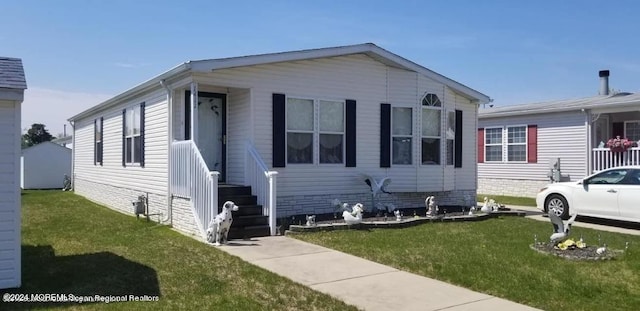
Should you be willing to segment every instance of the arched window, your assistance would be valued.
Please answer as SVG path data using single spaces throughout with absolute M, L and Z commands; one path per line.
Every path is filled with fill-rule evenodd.
M 422 165 L 439 165 L 441 162 L 441 121 L 442 105 L 441 101 L 436 94 L 430 93 L 426 93 L 422 99 L 422 126 L 421 137 Z

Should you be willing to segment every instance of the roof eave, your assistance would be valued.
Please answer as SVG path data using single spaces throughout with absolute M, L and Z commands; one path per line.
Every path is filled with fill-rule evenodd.
M 112 106 L 117 104 L 124 99 L 143 92 L 154 87 L 158 87 L 161 80 L 169 79 L 188 71 L 191 69 L 191 64 L 187 62 L 179 65 L 130 89 L 111 98 L 99 104 L 84 111 L 69 118 L 68 121 L 72 122 L 90 115 L 99 111 L 107 109 Z
M 458 92 L 468 97 L 478 104 L 489 103 L 490 97 L 482 93 L 446 77 L 404 58 L 386 50 L 372 43 L 365 43 L 363 44 L 296 51 L 268 54 L 247 56 L 213 60 L 201 60 L 191 62 L 193 71 L 200 72 L 210 72 L 216 70 L 273 63 L 332 57 L 355 54 L 366 54 L 375 58 L 382 58 L 396 67 L 417 72 L 446 85 Z

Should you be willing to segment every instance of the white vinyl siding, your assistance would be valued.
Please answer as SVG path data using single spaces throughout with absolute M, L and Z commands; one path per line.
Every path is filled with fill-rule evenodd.
M 267 165 L 272 164 L 272 94 L 277 93 L 296 98 L 355 100 L 357 104 L 356 120 L 357 124 L 357 168 L 346 168 L 342 165 L 307 165 L 291 164 L 278 169 L 278 195 L 361 193 L 369 190 L 367 185 L 360 181 L 358 173 L 363 172 L 379 178 L 385 176 L 391 177 L 390 191 L 414 192 L 419 191 L 439 191 L 444 189 L 444 167 L 439 165 L 433 166 L 394 165 L 391 169 L 380 168 L 380 103 L 391 103 L 393 107 L 405 106 L 413 108 L 413 134 L 420 133 L 420 114 L 414 112 L 419 108 L 422 95 L 426 92 L 437 94 L 448 108 L 464 110 L 465 130 L 464 149 L 473 152 L 471 156 L 464 154 L 464 164 L 462 169 L 456 169 L 456 174 L 461 174 L 460 181 L 472 190 L 475 180 L 475 129 L 476 105 L 460 95 L 448 90 L 445 98 L 445 86 L 416 73 L 387 66 L 363 54 L 259 65 L 216 70 L 210 73 L 198 73 L 193 76 L 201 91 L 207 86 L 224 88 L 251 89 L 251 119 L 254 129 L 251 139 Z M 419 163 L 420 136 L 414 136 L 412 163 Z M 230 127 L 237 121 L 230 114 L 227 121 Z M 454 188 L 456 182 L 452 179 L 448 188 Z M 228 155 L 228 161 L 233 161 Z
M 587 167 L 587 132 L 584 113 L 578 112 L 561 112 L 563 113 L 542 114 L 496 118 L 483 118 L 479 120 L 478 128 L 484 128 L 499 127 L 507 125 L 532 124 L 537 124 L 537 163 L 510 162 L 504 163 L 490 163 L 485 156 L 485 163 L 478 163 L 478 178 L 491 178 L 521 180 L 550 180 L 547 176 L 549 169 L 549 160 L 556 158 L 561 158 L 561 173 L 572 180 L 576 180 L 585 176 Z
M 75 166 L 75 178 L 101 184 L 130 189 L 141 193 L 148 192 L 156 194 L 166 194 L 167 188 L 168 142 L 168 109 L 165 90 L 160 89 L 129 100 L 107 111 L 100 112 L 86 118 L 76 121 L 75 132 L 74 156 Z M 122 134 L 123 126 L 122 109 L 138 106 L 142 102 L 146 102 L 145 109 L 145 166 L 122 167 Z M 93 166 L 93 120 L 97 117 L 103 117 L 103 166 Z M 84 189 L 75 189 L 79 194 L 88 196 Z M 125 208 L 130 211 L 130 205 Z
M 251 135 L 251 93 L 249 89 L 230 89 L 227 98 L 227 145 L 226 164 L 227 182 L 233 184 L 244 184 L 244 171 L 245 161 L 244 163 L 246 149 L 245 145 Z
M 21 204 L 20 193 L 20 139 L 21 104 L 11 101 L 0 100 L 0 147 L 0 194 L 0 289 L 19 287 L 21 282 L 21 266 L 20 209 Z

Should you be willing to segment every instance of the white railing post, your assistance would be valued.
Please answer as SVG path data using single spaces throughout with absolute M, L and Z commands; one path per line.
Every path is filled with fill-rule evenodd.
M 269 217 L 270 235 L 275 237 L 276 233 L 276 214 L 277 206 L 276 199 L 277 201 L 276 194 L 276 175 L 279 173 L 274 171 L 270 171 L 266 173 L 269 185 L 268 206 L 269 204 Z
M 608 148 L 592 148 L 592 157 L 593 161 L 592 166 L 592 174 L 609 168 L 621 166 L 626 165 L 640 165 L 640 147 L 634 147 L 630 148 L 623 152 L 613 152 Z

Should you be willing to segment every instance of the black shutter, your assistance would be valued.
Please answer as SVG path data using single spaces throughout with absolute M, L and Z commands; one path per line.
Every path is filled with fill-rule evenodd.
M 145 166 L 145 102 L 140 103 L 140 149 L 135 151 L 140 152 L 140 166 L 143 167 Z
M 184 121 L 184 139 L 186 140 L 190 140 L 191 126 L 191 104 L 190 91 L 185 91 L 184 112 L 185 110 Z
M 103 140 L 104 134 L 103 130 L 104 128 L 104 120 L 102 116 L 100 119 L 100 138 L 99 136 L 100 144 L 98 156 L 98 162 L 99 160 L 101 167 L 103 164 L 103 158 L 104 142 L 104 138 Z
M 98 153 L 96 140 L 97 124 L 97 119 L 94 119 L 94 166 L 97 165 L 97 161 Z
M 123 109 L 122 114 L 122 162 L 122 166 L 126 168 L 126 109 Z
M 346 100 L 346 118 L 345 133 L 346 139 L 345 146 L 346 156 L 345 167 L 356 167 L 356 100 Z
M 455 151 L 454 156 L 454 168 L 458 168 L 462 167 L 462 159 L 463 137 L 463 112 L 460 110 L 455 110 L 455 136 L 454 147 Z
M 286 159 L 285 157 L 286 153 L 286 113 L 285 106 L 286 98 L 284 94 L 274 94 L 272 96 L 273 104 L 272 115 L 272 144 L 273 148 L 272 152 L 273 160 L 273 167 L 285 167 Z
M 381 104 L 380 121 L 380 167 L 391 167 L 391 104 Z

